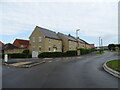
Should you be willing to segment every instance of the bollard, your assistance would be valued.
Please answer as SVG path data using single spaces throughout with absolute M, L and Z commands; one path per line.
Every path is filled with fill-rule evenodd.
M 7 62 L 8 62 L 8 56 L 9 55 L 5 54 L 4 61 Z

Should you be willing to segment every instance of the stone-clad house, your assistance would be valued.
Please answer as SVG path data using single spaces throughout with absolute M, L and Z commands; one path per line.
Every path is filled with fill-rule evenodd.
M 32 52 L 32 57 L 37 57 L 39 53 L 46 52 L 62 52 L 62 41 L 60 37 L 56 34 L 57 33 L 50 30 L 40 27 L 36 26 L 34 30 L 30 36 L 29 38 L 30 40 L 30 46 L 31 44 L 30 49 L 31 54 Z
M 79 48 L 86 48 L 86 49 L 90 48 L 89 43 L 87 43 L 87 42 L 83 40 L 78 38 L 78 40 L 79 46 L 78 44 Z
M 65 52 L 71 50 L 76 50 L 77 48 L 77 40 L 70 36 L 71 35 L 66 35 L 58 32 L 58 36 L 62 39 L 62 51 Z

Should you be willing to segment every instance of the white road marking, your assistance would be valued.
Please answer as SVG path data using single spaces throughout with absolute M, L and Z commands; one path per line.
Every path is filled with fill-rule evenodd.
M 57 60 L 55 61 L 59 61 L 61 60 Z
M 49 61 L 47 62 L 51 62 L 53 61 Z

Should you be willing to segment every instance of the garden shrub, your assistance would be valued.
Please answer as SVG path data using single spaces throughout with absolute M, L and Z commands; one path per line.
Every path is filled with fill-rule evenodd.
M 59 57 L 63 56 L 63 53 L 61 52 L 44 52 L 38 55 L 39 58 L 52 57 Z
M 26 58 L 26 54 L 22 53 L 14 53 L 12 54 L 8 54 L 8 57 L 11 58 Z
M 75 50 L 70 50 L 72 51 L 67 51 L 66 54 L 68 56 L 77 56 L 77 51 Z
M 81 48 L 77 50 L 80 50 L 81 55 L 87 54 L 92 52 L 96 50 L 92 49 L 89 49 L 88 49 Z

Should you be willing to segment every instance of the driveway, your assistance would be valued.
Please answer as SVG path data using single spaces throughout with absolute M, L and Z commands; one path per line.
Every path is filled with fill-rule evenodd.
M 59 59 L 61 58 L 46 60 L 46 64 L 42 64 L 31 68 L 17 68 L 13 67 L 3 66 L 3 79 L 2 84 L 3 82 L 3 88 L 118 88 L 118 78 L 115 77 L 109 74 L 103 70 L 102 66 L 104 62 L 113 59 L 117 59 L 118 57 L 117 53 L 115 52 L 108 52 L 106 51 L 105 53 L 101 55 L 97 55 L 93 53 L 91 54 L 85 55 L 78 57 L 67 58 Z

